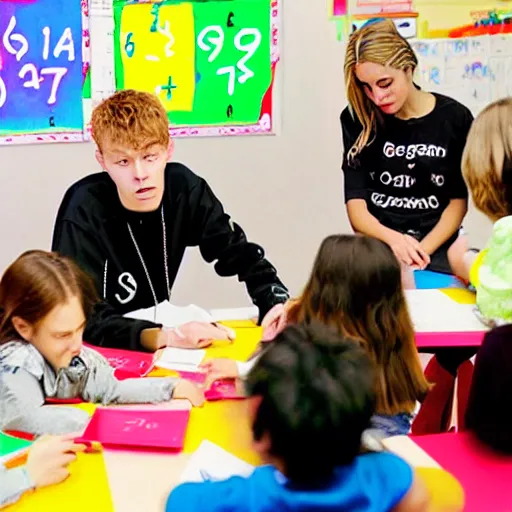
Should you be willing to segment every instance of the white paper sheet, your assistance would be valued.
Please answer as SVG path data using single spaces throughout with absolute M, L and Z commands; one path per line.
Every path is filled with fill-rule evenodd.
M 155 317 L 155 307 L 137 310 L 124 315 L 125 317 L 156 322 L 168 327 L 177 327 L 186 323 L 194 321 L 210 323 L 214 321 L 212 315 L 205 310 L 193 304 L 183 307 L 175 306 L 166 300 L 158 305 Z
M 199 370 L 199 365 L 205 357 L 205 350 L 193 350 L 170 347 L 165 347 L 156 361 L 154 366 L 176 371 L 182 371 L 195 372 Z
M 406 290 L 406 297 L 411 317 L 416 331 L 419 332 L 459 332 L 484 331 L 488 329 L 477 317 L 474 312 L 474 305 L 460 304 L 456 302 L 439 290 L 429 289 L 423 289 L 419 290 Z
M 386 447 L 387 450 L 397 455 L 403 459 L 409 464 L 414 467 L 435 468 L 440 468 L 441 466 L 410 438 L 407 436 L 394 436 L 382 440 L 382 444 Z
M 254 318 L 258 318 L 259 314 L 259 309 L 255 306 L 251 306 L 249 307 L 234 308 L 218 309 L 211 309 L 210 313 L 214 321 L 242 320 L 249 320 Z
M 255 467 L 233 455 L 217 445 L 205 439 L 191 456 L 184 471 L 181 476 L 180 483 L 189 482 L 201 482 L 205 480 L 223 480 L 235 476 L 248 476 L 254 471 Z

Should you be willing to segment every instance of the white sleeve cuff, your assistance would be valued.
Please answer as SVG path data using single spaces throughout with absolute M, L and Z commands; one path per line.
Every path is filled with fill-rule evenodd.
M 254 358 L 254 359 L 244 362 L 237 361 L 236 363 L 238 371 L 238 374 L 240 378 L 245 378 L 249 373 L 257 361 L 258 358 Z

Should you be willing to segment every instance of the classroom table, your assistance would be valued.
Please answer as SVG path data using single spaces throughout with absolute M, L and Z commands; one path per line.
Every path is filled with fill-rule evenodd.
M 163 500 L 177 483 L 191 453 L 195 451 L 203 440 L 207 439 L 227 450 L 234 455 L 252 464 L 259 464 L 259 458 L 251 447 L 251 432 L 246 411 L 247 402 L 243 400 L 207 401 L 202 408 L 192 408 L 183 450 L 179 453 L 105 449 L 102 454 L 80 454 L 77 461 L 71 469 L 71 477 L 60 485 L 42 489 L 24 496 L 20 501 L 9 508 L 9 512 L 38 512 L 49 510 L 53 512 L 89 512 L 93 510 L 104 512 L 163 512 Z M 229 357 L 245 361 L 254 351 L 261 337 L 262 329 L 251 322 L 238 321 L 226 323 L 237 330 L 236 343 L 218 342 L 206 350 L 206 358 L 219 357 Z M 86 410 L 92 414 L 96 406 L 92 404 L 81 404 L 76 406 Z M 173 408 L 172 403 L 145 406 L 151 408 Z M 151 376 L 168 375 L 168 370 L 152 371 Z M 140 409 L 139 406 L 121 406 Z
M 163 510 L 163 503 L 170 490 L 175 486 L 190 456 L 204 439 L 208 439 L 238 457 L 252 464 L 259 464 L 258 455 L 251 449 L 251 432 L 246 411 L 246 400 L 229 400 L 227 401 L 207 402 L 202 408 L 192 408 L 183 451 L 178 453 L 117 450 L 105 449 L 103 454 L 81 454 L 71 469 L 71 477 L 62 484 L 26 495 L 9 510 L 13 512 L 38 512 L 42 510 L 82 512 L 94 510 L 105 512 L 155 512 Z M 221 342 L 208 349 L 206 357 L 229 357 L 245 361 L 253 351 L 261 337 L 262 330 L 253 323 L 241 321 L 227 324 L 237 329 L 236 343 Z M 92 412 L 95 407 L 92 403 L 80 406 Z M 147 407 L 173 407 L 168 404 Z M 157 371 L 151 375 L 163 374 Z
M 498 455 L 483 447 L 474 439 L 470 433 L 465 432 L 456 434 L 441 434 L 413 437 L 412 439 L 447 471 L 454 475 L 463 486 L 466 497 L 465 512 L 512 512 L 512 457 L 506 457 Z

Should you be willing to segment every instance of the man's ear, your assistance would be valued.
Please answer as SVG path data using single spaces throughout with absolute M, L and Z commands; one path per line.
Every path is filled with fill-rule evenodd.
M 106 170 L 105 165 L 104 158 L 100 150 L 98 149 L 96 149 L 95 154 L 96 159 L 99 164 L 102 168 L 104 170 Z
M 20 317 L 15 316 L 11 319 L 13 326 L 19 335 L 26 341 L 31 341 L 33 334 L 34 330 L 32 326 L 27 322 Z
M 174 143 L 173 139 L 169 139 L 169 142 L 167 150 L 167 161 L 170 161 L 172 157 L 174 150 Z

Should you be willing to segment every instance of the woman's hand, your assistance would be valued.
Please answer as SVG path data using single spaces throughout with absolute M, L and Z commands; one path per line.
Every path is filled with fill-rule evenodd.
M 185 399 L 189 400 L 191 404 L 195 407 L 201 407 L 204 403 L 205 399 L 203 390 L 193 383 L 184 379 L 179 380 L 179 381 L 174 389 L 173 395 L 173 399 Z
M 430 257 L 423 249 L 418 241 L 410 235 L 394 232 L 394 234 L 386 241 L 393 251 L 400 262 L 405 264 L 414 269 L 424 270 L 430 263 Z
M 239 374 L 237 365 L 235 361 L 228 358 L 218 358 L 205 361 L 199 367 L 205 371 L 206 371 L 207 375 L 204 386 L 206 390 L 210 388 L 213 382 L 217 380 L 231 378 L 237 378 Z
M 35 441 L 29 451 L 26 469 L 30 479 L 37 488 L 44 487 L 60 483 L 66 479 L 70 474 L 68 468 L 69 464 L 76 460 L 76 453 L 80 452 L 85 450 L 85 445 L 74 443 L 73 439 L 76 435 L 68 435 L 66 436 L 44 436 Z

